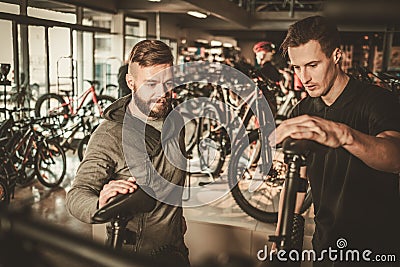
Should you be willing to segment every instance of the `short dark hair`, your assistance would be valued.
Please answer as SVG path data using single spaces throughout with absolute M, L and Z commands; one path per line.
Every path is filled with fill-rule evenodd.
M 138 63 L 142 67 L 146 67 L 163 64 L 168 64 L 173 65 L 173 57 L 171 52 L 171 48 L 163 42 L 158 40 L 143 40 L 136 44 L 132 49 L 130 53 L 129 59 L 129 63 Z
M 284 55 L 286 55 L 289 47 L 297 47 L 306 43 L 312 40 L 318 41 L 321 46 L 322 50 L 327 57 L 330 57 L 333 51 L 340 46 L 340 36 L 336 25 L 332 21 L 325 17 L 319 16 L 312 16 L 301 20 L 289 26 L 288 32 L 285 39 L 281 45 L 281 48 Z

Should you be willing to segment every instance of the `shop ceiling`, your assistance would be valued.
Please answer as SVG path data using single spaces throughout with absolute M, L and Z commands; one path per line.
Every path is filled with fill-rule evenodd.
M 28 0 L 29 6 L 49 9 L 66 12 L 75 12 L 75 6 L 80 6 L 97 11 L 113 13 L 123 12 L 129 15 L 137 17 L 146 14 L 160 13 L 164 18 L 176 21 L 177 25 L 183 28 L 194 28 L 203 30 L 215 35 L 230 36 L 240 39 L 255 39 L 254 36 L 262 36 L 267 31 L 286 31 L 289 25 L 299 19 L 312 15 L 325 14 L 338 19 L 340 30 L 351 31 L 385 31 L 389 29 L 397 32 L 400 28 L 400 1 L 396 0 L 161 0 L 157 2 L 146 0 L 64 0 L 51 1 L 44 0 Z M 198 11 L 208 15 L 207 19 L 200 19 L 187 15 L 187 11 Z M 7 2 L 20 3 L 20 0 L 8 0 Z

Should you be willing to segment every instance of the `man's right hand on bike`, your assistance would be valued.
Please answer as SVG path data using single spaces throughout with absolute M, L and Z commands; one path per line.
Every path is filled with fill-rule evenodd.
M 103 207 L 111 198 L 116 196 L 118 194 L 122 194 L 133 193 L 138 187 L 136 184 L 136 179 L 133 177 L 131 177 L 127 180 L 112 180 L 108 183 L 104 185 L 102 190 L 100 192 L 98 207 L 99 209 Z

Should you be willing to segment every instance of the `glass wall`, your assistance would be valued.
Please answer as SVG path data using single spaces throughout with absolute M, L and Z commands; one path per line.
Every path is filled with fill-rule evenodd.
M 132 49 L 134 45 L 143 40 L 147 38 L 146 33 L 147 23 L 145 20 L 135 19 L 137 18 L 126 17 L 125 20 L 125 60 L 127 60 Z
M 10 72 L 7 77 L 9 80 L 13 82 L 13 75 L 14 69 L 13 58 L 13 54 L 12 31 L 12 22 L 3 20 L 0 20 L 0 34 L 2 34 L 2 40 L 0 43 L 0 63 L 6 64 L 10 64 L 11 66 Z M 0 88 L 0 107 L 4 107 L 4 101 L 9 101 L 10 95 L 7 93 L 11 91 L 11 86 L 7 86 L 1 85 Z M 0 119 L 3 119 L 2 114 L 0 114 Z
M 45 28 L 37 26 L 28 26 L 29 50 L 29 63 L 30 85 L 30 91 L 32 96 L 32 100 L 35 101 L 37 100 L 38 96 L 47 92 L 46 83 L 47 76 L 46 73 L 46 67 L 47 61 L 45 47 Z
M 7 20 L 0 20 L 0 34 L 2 39 L 0 43 L 0 63 L 6 64 L 10 64 L 11 68 L 9 73 L 7 77 L 13 84 L 14 82 L 14 66 L 13 62 L 14 58 L 13 53 L 13 45 L 12 26 L 12 22 Z M 0 88 L 0 107 L 4 107 L 4 99 L 7 103 L 10 98 L 11 86 L 5 86 L 1 85 Z M 11 4 L 5 3 L 0 2 L 0 10 L 7 13 L 14 14 L 19 14 L 19 6 Z M 0 114 L 0 119 L 3 119 L 2 114 Z M 6 91 L 6 93 L 3 92 Z

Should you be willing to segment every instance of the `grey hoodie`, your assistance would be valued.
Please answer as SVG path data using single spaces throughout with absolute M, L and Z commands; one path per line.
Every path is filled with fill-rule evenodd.
M 165 151 L 169 151 L 168 155 L 181 155 L 184 140 L 183 131 L 178 131 L 183 128 L 169 122 L 169 128 L 161 134 L 157 129 L 132 116 L 125 117 L 125 112 L 131 99 L 131 95 L 119 99 L 106 109 L 104 115 L 105 119 L 92 135 L 86 149 L 85 156 L 78 169 L 71 189 L 67 194 L 66 201 L 68 210 L 73 216 L 86 223 L 93 223 L 91 218 L 98 208 L 98 196 L 104 185 L 112 179 L 127 179 L 133 176 L 138 179 L 138 184 L 145 184 L 151 186 L 155 191 L 158 199 L 162 198 L 175 205 L 166 204 L 157 200 L 156 207 L 150 212 L 137 215 L 129 221 L 127 228 L 136 233 L 136 242 L 131 249 L 135 252 L 156 256 L 170 252 L 187 257 L 187 249 L 184 243 L 182 222 L 183 218 L 181 205 L 182 191 L 186 174 L 186 161 L 181 158 L 171 160 L 180 160 L 180 169 L 171 163 L 170 157 L 166 157 Z M 170 185 L 181 185 L 178 187 L 165 185 L 165 180 Z M 184 121 L 173 120 L 179 124 Z

